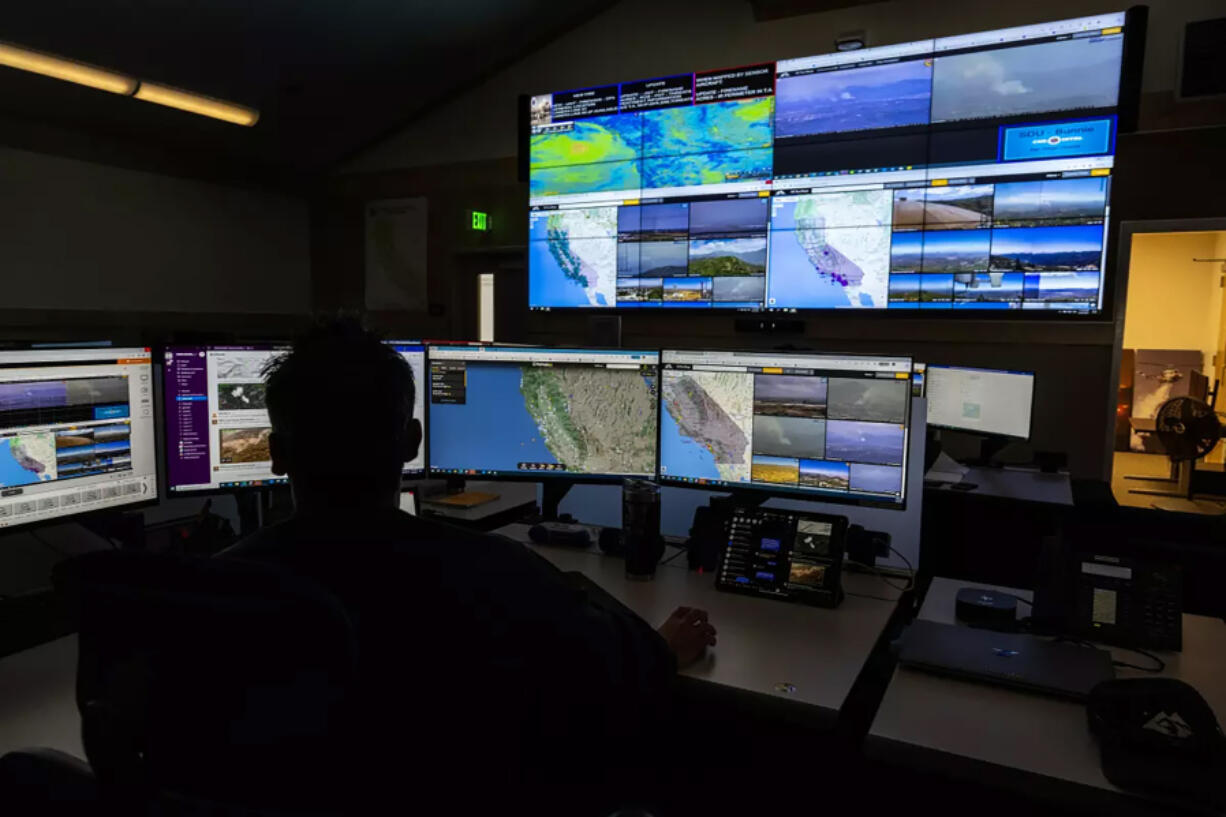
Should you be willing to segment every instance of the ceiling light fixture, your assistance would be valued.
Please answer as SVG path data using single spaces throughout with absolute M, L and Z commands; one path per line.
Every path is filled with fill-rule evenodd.
M 133 95 L 139 84 L 138 80 L 96 67 L 11 45 L 0 43 L 0 65 L 6 66 L 123 95 Z
M 259 114 L 257 110 L 229 102 L 153 83 L 141 81 L 134 97 L 144 101 L 166 106 L 248 127 L 255 125 L 259 118 Z
M 155 83 L 142 81 L 119 73 L 6 43 L 0 43 L 0 65 L 30 72 L 154 103 L 248 127 L 255 125 L 259 119 L 259 110 Z

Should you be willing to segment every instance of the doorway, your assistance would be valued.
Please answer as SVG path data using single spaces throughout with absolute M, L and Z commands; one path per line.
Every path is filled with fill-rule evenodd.
M 1217 388 L 1226 370 L 1226 220 L 1199 220 L 1179 223 L 1125 223 L 1121 229 L 1122 264 L 1116 300 L 1117 315 L 1115 355 L 1118 387 L 1113 413 L 1111 480 L 1116 501 L 1123 505 L 1215 514 L 1226 513 L 1226 503 L 1206 496 L 1166 496 L 1162 493 L 1185 493 L 1190 479 L 1195 492 L 1215 483 L 1214 473 L 1222 474 L 1226 455 L 1226 444 L 1219 443 L 1210 453 L 1173 469 L 1171 452 L 1156 429 L 1158 411 L 1167 401 L 1177 397 L 1191 397 L 1207 402 L 1225 424 L 1226 394 Z M 1183 482 L 1171 484 L 1172 476 L 1182 475 Z

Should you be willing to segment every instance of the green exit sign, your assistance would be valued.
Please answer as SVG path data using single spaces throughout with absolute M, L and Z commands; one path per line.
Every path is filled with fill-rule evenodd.
M 488 214 L 480 211 L 471 211 L 471 229 L 474 231 L 485 232 L 491 230 L 491 222 Z

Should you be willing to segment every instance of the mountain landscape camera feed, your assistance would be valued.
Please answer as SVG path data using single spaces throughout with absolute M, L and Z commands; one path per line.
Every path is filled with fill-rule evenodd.
M 639 252 L 638 275 L 649 277 L 683 276 L 687 274 L 689 263 L 690 243 L 683 240 L 678 241 L 654 241 L 622 246 L 636 246 Z
M 925 227 L 929 229 L 969 229 L 990 227 L 992 223 L 993 205 L 993 185 L 967 185 L 963 186 L 943 186 L 928 188 L 923 205 Z
M 1101 264 L 1104 226 L 1100 224 L 1087 225 L 993 229 L 992 235 L 991 270 L 1026 272 L 1099 270 Z
M 777 109 L 775 119 L 775 136 L 780 138 L 927 124 L 928 120 L 932 77 L 931 60 L 919 59 L 891 64 L 782 77 L 776 83 Z
M 902 465 L 905 433 L 903 426 L 894 424 L 841 420 L 827 420 L 826 456 L 832 459 L 875 464 Z
M 923 235 L 923 255 L 922 268 L 924 272 L 949 272 L 954 273 L 984 270 L 988 269 L 993 233 L 989 230 L 946 230 L 944 231 L 926 231 Z
M 920 278 L 920 304 L 922 308 L 932 305 L 942 305 L 947 306 L 952 299 L 955 279 L 955 275 L 951 273 L 940 273 L 932 274 L 926 273 L 916 277 Z M 966 275 L 975 275 L 975 273 L 967 273 Z
M 689 241 L 689 274 L 701 276 L 736 276 L 759 275 L 765 273 L 767 256 L 766 237 L 760 237 L 695 240 Z
M 759 455 L 755 454 L 752 459 L 751 477 L 753 482 L 794 485 L 798 483 L 799 469 L 799 463 L 797 459 L 784 457 Z
M 920 232 L 897 232 L 892 235 L 891 241 L 890 272 L 903 274 L 920 272 L 922 268 L 924 233 Z
M 826 565 L 809 564 L 800 562 L 792 562 L 789 569 L 788 584 L 809 588 L 820 588 L 824 586 L 827 567 Z
M 271 434 L 271 427 L 264 426 L 260 427 L 219 429 L 219 459 L 222 464 L 261 462 L 270 461 L 269 439 Z
M 265 383 L 218 383 L 218 409 L 224 411 L 243 410 L 265 410 Z
M 823 459 L 825 450 L 825 420 L 796 417 L 755 415 L 753 422 L 752 447 L 755 454 Z
M 917 274 L 900 274 L 891 276 L 889 287 L 889 299 L 891 306 L 898 304 L 909 304 L 914 307 L 918 307 L 921 295 L 921 276 Z
M 799 467 L 799 485 L 806 487 L 837 491 L 847 491 L 849 487 L 849 463 L 820 460 L 801 460 Z
M 1092 304 L 1096 302 L 1100 286 L 1099 271 L 1065 272 L 1029 273 L 1024 275 L 1023 292 L 1024 300 L 1028 302 L 1067 303 L 1083 303 Z
M 933 72 L 931 118 L 934 123 L 947 121 L 1114 107 L 1118 101 L 1123 36 L 1116 34 L 1104 37 L 1079 38 L 946 56 L 937 55 Z
M 769 375 L 759 374 L 754 376 L 753 413 L 759 415 L 813 418 L 822 418 L 826 416 L 827 404 L 827 381 L 825 377 L 784 375 Z
M 998 226 L 1011 226 L 1020 227 L 1101 222 L 1105 213 L 1108 189 L 1108 178 L 1101 177 L 1066 179 L 1026 182 L 1000 183 L 995 185 L 995 221 Z
M 830 377 L 828 388 L 827 416 L 832 419 L 848 419 L 895 423 L 904 423 L 910 396 L 910 383 L 907 379 L 848 378 Z
M 713 299 L 717 302 L 734 303 L 756 303 L 761 302 L 765 295 L 765 277 L 760 275 L 753 277 L 717 277 L 713 279 Z
M 902 484 L 903 472 L 901 467 L 851 463 L 850 468 L 850 490 L 871 493 L 899 495 L 902 490 Z
M 689 234 L 691 238 L 729 236 L 752 234 L 764 235 L 767 229 L 769 209 L 769 202 L 767 198 L 756 198 L 697 201 L 691 204 L 689 218 Z

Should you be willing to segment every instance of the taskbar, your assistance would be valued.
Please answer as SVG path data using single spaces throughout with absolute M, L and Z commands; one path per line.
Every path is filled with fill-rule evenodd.
M 738 482 L 705 478 L 672 476 L 661 473 L 659 482 L 673 485 L 710 490 L 745 491 L 762 491 L 770 493 L 785 493 L 814 499 L 827 497 L 836 500 L 850 501 L 862 500 L 869 503 L 902 506 L 903 497 L 894 493 L 874 493 L 792 485 L 777 483 L 753 482 Z
M 557 463 L 519 463 L 516 470 L 500 469 L 467 469 L 430 467 L 429 472 L 431 476 L 502 479 L 511 478 L 537 478 L 560 477 L 581 480 L 593 480 L 614 482 L 624 479 L 654 479 L 656 475 L 652 472 L 618 473 L 594 473 L 570 470 Z

